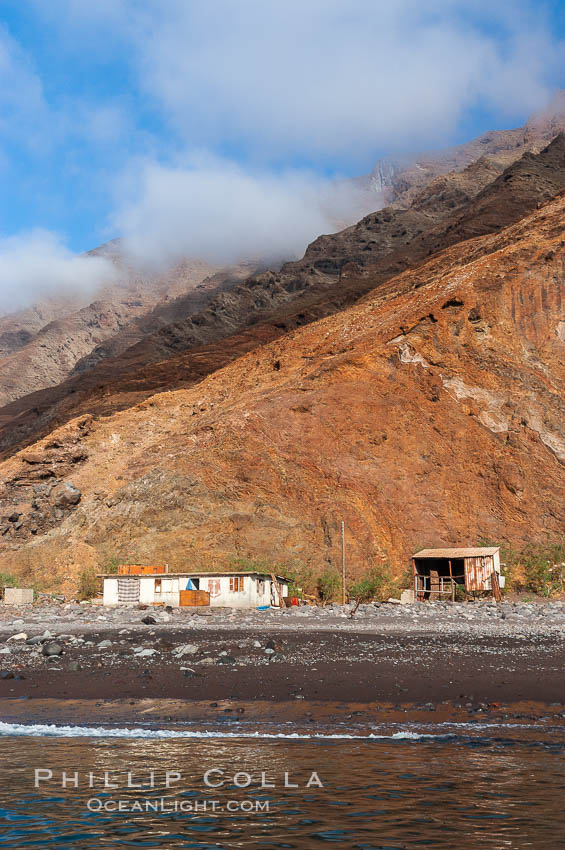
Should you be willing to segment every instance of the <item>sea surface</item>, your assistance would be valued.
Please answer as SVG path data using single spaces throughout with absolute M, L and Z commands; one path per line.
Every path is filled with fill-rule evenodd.
M 321 720 L 293 729 L 291 723 L 260 723 L 234 715 L 203 728 L 197 723 L 138 726 L 0 722 L 0 846 L 12 848 L 279 848 L 312 848 L 328 846 L 365 849 L 446 848 L 461 850 L 481 848 L 534 848 L 542 850 L 565 847 L 565 728 L 550 711 L 546 716 L 499 721 L 487 717 L 456 722 L 384 721 L 351 716 L 347 724 Z

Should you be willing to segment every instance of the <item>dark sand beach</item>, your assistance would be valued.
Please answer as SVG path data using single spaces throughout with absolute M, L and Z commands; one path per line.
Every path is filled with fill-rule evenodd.
M 526 702 L 565 704 L 565 681 L 562 674 L 565 660 L 565 609 L 558 605 L 474 605 L 366 606 L 352 618 L 346 608 L 262 612 L 236 612 L 220 610 L 206 616 L 190 611 L 104 609 L 97 606 L 55 606 L 23 612 L 5 612 L 0 631 L 0 700 L 20 700 L 21 718 L 33 716 L 36 700 L 85 700 L 94 709 L 99 701 L 160 699 L 204 703 L 217 701 L 287 703 L 294 701 L 423 706 L 429 711 L 444 703 L 484 712 L 499 704 Z M 142 623 L 149 616 L 155 623 Z

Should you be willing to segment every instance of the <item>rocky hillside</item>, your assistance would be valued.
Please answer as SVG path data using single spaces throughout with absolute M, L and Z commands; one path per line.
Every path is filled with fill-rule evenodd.
M 103 357 L 105 344 L 113 354 L 117 354 L 144 336 L 171 321 L 172 306 L 178 299 L 207 280 L 207 290 L 217 292 L 219 279 L 208 280 L 218 269 L 198 260 L 186 261 L 164 274 L 142 275 L 125 266 L 115 247 L 111 257 L 118 264 L 120 279 L 116 285 L 102 287 L 98 292 L 68 297 L 54 297 L 14 314 L 0 317 L 0 406 L 42 388 L 54 386 L 65 380 L 80 362 L 98 348 L 96 362 Z M 244 273 L 249 274 L 249 267 L 244 267 Z
M 538 153 L 560 132 L 565 131 L 565 91 L 557 91 L 545 109 L 531 116 L 524 126 L 515 129 L 490 131 L 466 143 L 446 150 L 409 156 L 399 159 L 378 160 L 370 174 L 358 180 L 362 187 L 377 193 L 387 203 L 400 208 L 408 207 L 419 192 L 438 176 L 461 171 L 482 157 L 492 167 L 502 171 L 527 152 Z
M 101 567 L 112 557 L 168 562 L 173 568 L 198 568 L 240 555 L 282 562 L 299 561 L 316 569 L 339 561 L 339 522 L 345 519 L 350 572 L 388 560 L 401 570 L 411 550 L 421 545 L 474 544 L 482 537 L 519 543 L 562 533 L 565 520 L 565 315 L 563 311 L 565 195 L 561 194 L 502 230 L 456 243 L 405 272 L 382 282 L 357 304 L 248 352 L 191 387 L 158 395 L 107 417 L 80 416 L 0 465 L 1 569 L 68 588 L 86 565 Z M 459 232 L 468 235 L 476 226 L 476 217 L 457 217 Z M 510 192 L 515 177 L 501 183 Z M 370 268 L 361 279 L 371 280 Z
M 80 413 L 103 414 L 126 407 L 159 390 L 187 386 L 257 345 L 349 306 L 367 292 L 453 243 L 500 229 L 517 220 L 565 188 L 565 136 L 561 134 L 537 155 L 528 153 L 501 173 L 482 159 L 462 171 L 438 178 L 417 196 L 409 210 L 387 208 L 364 218 L 357 224 L 331 236 L 321 236 L 311 244 L 302 260 L 284 265 L 280 270 L 257 274 L 201 302 L 200 309 L 183 307 L 184 317 L 163 326 L 113 357 L 107 357 L 52 389 L 35 393 L 0 409 L 0 452 L 5 455 Z
M 78 293 L 66 298 L 52 298 L 9 316 L 0 316 L 0 407 L 46 387 L 57 386 L 76 371 L 83 375 L 107 358 L 117 358 L 129 348 L 139 345 L 138 350 L 128 355 L 128 368 L 158 361 L 181 350 L 220 338 L 214 327 L 204 335 L 185 322 L 215 296 L 251 270 L 245 266 L 228 272 L 223 284 L 217 275 L 202 286 L 196 298 L 183 298 L 217 270 L 198 261 L 186 262 L 162 275 L 142 275 L 127 267 L 118 239 L 88 253 L 104 256 L 116 264 L 121 274 L 121 284 L 92 293 Z M 376 164 L 371 176 L 356 181 L 363 189 L 376 191 L 375 207 L 382 207 L 384 197 L 398 210 L 408 214 L 381 218 L 379 228 L 358 226 L 351 239 L 326 237 L 313 243 L 302 263 L 290 264 L 283 276 L 274 278 L 283 290 L 275 296 L 261 294 L 244 305 L 217 303 L 213 309 L 227 318 L 230 332 L 242 327 L 241 306 L 254 321 L 262 321 L 269 310 L 307 288 L 312 297 L 336 283 L 334 279 L 350 261 L 365 266 L 376 258 L 381 264 L 383 254 L 392 256 L 390 264 L 380 272 L 387 276 L 410 266 L 414 260 L 413 250 L 408 257 L 398 256 L 415 236 L 479 193 L 485 186 L 526 152 L 540 152 L 565 126 L 565 93 L 559 91 L 545 111 L 531 118 L 523 128 L 492 132 L 452 149 L 411 157 L 402 162 L 384 161 Z M 117 365 L 99 374 L 92 384 L 107 382 L 114 370 L 124 371 Z M 262 287 L 269 279 L 257 280 L 255 287 Z M 186 326 L 165 328 L 180 321 Z

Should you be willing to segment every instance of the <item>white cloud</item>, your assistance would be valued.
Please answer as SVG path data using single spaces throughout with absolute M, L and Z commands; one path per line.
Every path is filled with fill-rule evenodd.
M 102 257 L 86 255 L 75 255 L 66 248 L 56 235 L 44 230 L 37 229 L 30 232 L 0 239 L 0 312 L 11 312 L 34 301 L 55 294 L 94 292 L 99 286 L 117 280 L 117 270 L 109 261 Z
M 374 150 L 438 143 L 449 138 L 465 110 L 480 103 L 507 115 L 534 108 L 548 95 L 546 74 L 564 61 L 538 7 L 528 2 L 504 2 L 495 10 L 485 2 L 434 0 L 298 0 L 219 0 L 211 3 L 187 3 L 183 0 L 163 0 L 156 9 L 146 5 L 135 29 L 141 87 L 152 94 L 188 145 L 238 145 L 263 160 L 290 156 L 337 157 L 349 163 L 364 163 Z
M 552 32 L 549 4 L 533 0 L 397 0 L 212 0 L 206 3 L 183 0 L 102 0 L 94 5 L 77 0 L 60 0 L 55 5 L 33 0 L 39 14 L 57 28 L 66 45 L 93 55 L 121 43 L 142 97 L 150 97 L 188 149 L 206 148 L 224 154 L 231 146 L 264 162 L 310 157 L 312 162 L 339 157 L 343 165 L 368 167 L 374 153 L 448 143 L 465 112 L 477 106 L 495 109 L 501 117 L 519 116 L 539 106 L 549 95 L 563 69 L 563 45 Z
M 4 29 L 0 27 L 0 143 L 4 146 L 12 144 L 22 144 L 31 149 L 43 147 L 48 143 L 41 130 L 47 111 L 41 80 L 35 71 L 29 58 L 17 43 Z
M 429 0 L 270 0 L 218 0 L 208 3 L 162 0 L 158 7 L 132 0 L 130 29 L 140 88 L 153 96 L 176 135 L 177 146 L 188 151 L 186 163 L 166 164 L 172 143 L 164 146 L 159 162 L 145 163 L 134 177 L 139 183 L 119 197 L 114 223 L 137 258 L 166 261 L 188 253 L 219 261 L 259 255 L 265 259 L 300 255 L 311 238 L 355 220 L 379 205 L 379 198 L 356 197 L 351 186 L 331 189 L 329 180 L 283 166 L 296 161 L 315 162 L 320 172 L 327 163 L 368 170 L 377 151 L 417 150 L 428 145 L 447 143 L 467 109 L 480 105 L 507 115 L 536 107 L 547 96 L 546 73 L 560 60 L 558 51 L 538 7 L 526 0 L 501 2 L 495 9 L 485 0 Z M 221 151 L 224 156 L 193 156 L 193 150 Z M 229 160 L 247 161 L 246 167 Z
M 349 182 L 336 183 L 306 172 L 288 171 L 278 174 L 245 170 L 229 161 L 204 155 L 176 167 L 166 167 L 150 161 L 132 176 L 128 189 L 122 188 L 127 196 L 115 217 L 115 229 L 124 236 L 124 248 L 139 262 L 151 265 L 173 262 L 188 254 L 216 262 L 230 262 L 245 258 L 260 258 L 271 261 L 300 256 L 309 241 L 321 233 L 332 231 L 378 206 L 378 196 L 357 191 Z
M 168 263 L 188 253 L 220 262 L 258 255 L 265 259 L 301 255 L 308 241 L 377 207 L 379 199 L 356 195 L 350 184 L 334 184 L 323 175 L 337 166 L 350 173 L 368 171 L 377 156 L 449 144 L 471 109 L 494 110 L 499 126 L 540 106 L 549 94 L 558 71 L 563 72 L 563 47 L 551 32 L 548 6 L 529 0 L 399 0 L 211 0 L 205 3 L 182 0 L 105 0 L 92 4 L 76 0 L 59 0 L 54 4 L 30 0 L 70 67 L 79 52 L 85 68 L 91 60 L 93 77 L 101 62 L 119 57 L 126 69 L 115 99 L 98 99 L 96 86 L 58 98 L 49 113 L 38 77 L 23 53 L 0 32 L 0 73 L 13 83 L 0 92 L 8 134 L 17 125 L 33 140 L 43 136 L 47 145 L 72 141 L 80 155 L 65 158 L 65 167 L 83 169 L 87 182 L 107 185 L 110 175 L 87 170 L 91 151 L 101 153 L 108 173 L 129 157 L 129 151 L 156 151 L 152 160 L 131 160 L 125 174 L 116 174 L 115 210 L 108 215 L 114 233 L 124 236 L 133 255 L 147 263 Z M 22 292 L 35 293 L 59 279 L 67 286 L 71 276 L 79 286 L 79 267 L 59 243 L 46 240 L 47 272 L 23 257 Z M 87 287 L 95 268 L 81 263 Z M 7 292 L 2 271 L 1 295 Z M 310 162 L 312 171 L 296 166 Z

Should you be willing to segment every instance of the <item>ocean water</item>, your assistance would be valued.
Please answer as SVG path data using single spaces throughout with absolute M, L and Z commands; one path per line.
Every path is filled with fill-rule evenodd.
M 208 730 L 191 723 L 183 727 L 73 725 L 0 723 L 0 847 L 91 848 L 309 848 L 331 846 L 363 850 L 421 848 L 497 848 L 565 848 L 565 736 L 563 726 L 544 721 L 428 723 L 416 722 L 369 724 L 364 720 L 344 726 L 295 730 L 237 720 Z

